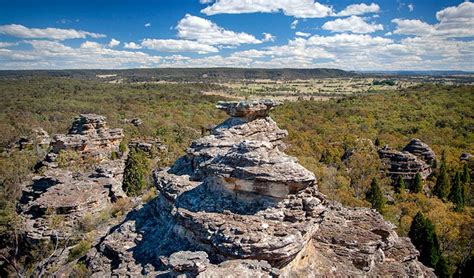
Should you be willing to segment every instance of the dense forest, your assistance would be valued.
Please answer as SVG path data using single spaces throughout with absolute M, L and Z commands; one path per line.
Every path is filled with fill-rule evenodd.
M 317 175 L 319 189 L 330 198 L 349 206 L 371 206 L 380 211 L 386 219 L 396 225 L 400 235 L 408 237 L 413 229 L 424 229 L 437 237 L 439 243 L 438 260 L 445 264 L 446 274 L 450 275 L 472 263 L 474 230 L 472 183 L 466 178 L 472 175 L 473 163 L 458 159 L 462 153 L 474 153 L 474 90 L 472 86 L 447 86 L 426 85 L 408 89 L 329 100 L 325 102 L 311 101 L 286 102 L 272 112 L 272 116 L 281 127 L 289 131 L 287 142 L 289 146 L 288 153 L 297 157 L 302 164 Z M 226 118 L 225 113 L 214 108 L 215 103 L 222 97 L 200 95 L 200 92 L 216 85 L 208 84 L 108 84 L 100 82 L 52 77 L 36 77 L 16 80 L 5 80 L 0 82 L 0 145 L 2 153 L 0 157 L 0 234 L 3 246 L 11 239 L 11 232 L 20 220 L 15 213 L 15 203 L 21 192 L 20 184 L 30 176 L 35 165 L 44 155 L 35 150 L 9 151 L 10 147 L 22 136 L 28 136 L 35 127 L 41 127 L 51 134 L 66 132 L 74 116 L 80 113 L 96 113 L 107 117 L 109 126 L 124 128 L 127 139 L 150 136 L 157 137 L 168 146 L 168 151 L 161 161 L 161 165 L 168 165 L 181 155 L 192 140 L 202 136 L 202 131 Z M 402 149 L 413 138 L 418 138 L 429 145 L 437 155 L 434 173 L 425 181 L 417 181 L 429 190 L 400 190 L 401 182 L 396 183 L 385 177 L 373 146 L 389 146 L 396 149 Z M 463 206 L 458 205 L 455 197 L 440 196 L 435 189 L 444 179 L 446 191 L 455 191 L 462 195 Z M 140 118 L 144 123 L 138 127 L 130 124 L 125 119 Z M 357 150 L 349 159 L 343 159 L 347 150 Z

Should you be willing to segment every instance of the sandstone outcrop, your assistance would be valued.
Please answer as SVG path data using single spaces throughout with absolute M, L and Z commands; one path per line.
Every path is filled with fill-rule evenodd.
M 90 215 L 93 219 L 103 210 L 110 207 L 117 199 L 125 197 L 122 187 L 122 179 L 126 154 L 121 154 L 112 160 L 112 152 L 119 152 L 119 145 L 123 137 L 122 129 L 109 129 L 106 124 L 105 117 L 91 114 L 83 114 L 75 120 L 68 134 L 61 134 L 54 136 L 51 145 L 51 150 L 41 164 L 40 174 L 34 177 L 25 187 L 19 206 L 19 211 L 26 219 L 26 233 L 29 238 L 36 239 L 45 239 L 54 236 L 60 238 L 70 235 L 77 227 L 77 221 L 86 215 Z
M 383 148 L 378 150 L 379 156 L 382 160 L 385 167 L 384 169 L 389 177 L 390 177 L 395 181 L 400 177 L 409 182 L 413 180 L 418 172 L 425 180 L 432 172 L 431 166 L 436 158 L 435 154 L 429 146 L 418 139 L 413 139 L 400 151 L 394 150 L 386 146 Z
M 296 159 L 284 154 L 285 145 L 282 140 L 288 133 L 279 128 L 267 113 L 279 103 L 270 100 L 219 103 L 217 107 L 226 111 L 231 117 L 213 129 L 210 135 L 194 141 L 186 152 L 172 167 L 154 171 L 154 177 L 159 196 L 150 202 L 128 214 L 126 220 L 118 226 L 87 254 L 83 260 L 93 277 L 128 276 L 152 276 L 175 277 L 181 275 L 204 277 L 305 277 L 342 275 L 355 276 L 434 276 L 433 272 L 417 261 L 418 253 L 408 239 L 398 237 L 392 225 L 384 221 L 381 215 L 370 209 L 349 209 L 329 200 L 317 190 L 315 176 L 299 164 Z
M 405 151 L 411 153 L 415 155 L 424 161 L 429 165 L 433 165 L 432 164 L 436 158 L 436 156 L 433 150 L 425 143 L 420 140 L 415 138 L 416 139 L 413 139 L 404 147 L 402 151 Z

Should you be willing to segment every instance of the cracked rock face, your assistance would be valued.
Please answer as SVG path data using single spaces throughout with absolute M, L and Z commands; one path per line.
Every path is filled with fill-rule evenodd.
M 433 272 L 417 261 L 418 252 L 408 240 L 397 236 L 392 225 L 384 221 L 378 213 L 369 209 L 347 209 L 329 200 L 317 190 L 315 176 L 299 164 L 296 159 L 285 154 L 283 139 L 288 133 L 278 128 L 274 121 L 269 118 L 268 111 L 278 103 L 271 101 L 249 102 L 218 103 L 218 108 L 226 110 L 231 118 L 214 128 L 209 136 L 194 141 L 184 155 L 169 169 L 155 170 L 154 177 L 159 196 L 142 207 L 130 213 L 125 221 L 116 228 L 88 253 L 84 261 L 94 277 L 123 276 L 176 276 L 182 275 L 205 277 L 301 277 L 327 275 L 377 276 L 381 275 L 410 276 L 433 276 Z
M 110 207 L 115 200 L 126 197 L 122 189 L 122 180 L 126 155 L 111 160 L 111 152 L 118 152 L 118 146 L 123 137 L 122 129 L 109 129 L 106 124 L 105 117 L 91 114 L 86 114 L 79 117 L 75 120 L 68 134 L 56 135 L 51 143 L 51 151 L 43 162 L 43 172 L 26 185 L 19 206 L 19 211 L 26 219 L 27 226 L 26 233 L 29 238 L 36 239 L 45 239 L 53 236 L 63 238 L 74 232 L 77 227 L 77 221 L 86 215 L 97 218 L 101 211 Z M 69 166 L 60 165 L 58 161 L 62 155 L 62 151 L 73 151 L 76 155 Z M 83 159 L 94 159 L 94 163 L 86 167 L 76 166 Z

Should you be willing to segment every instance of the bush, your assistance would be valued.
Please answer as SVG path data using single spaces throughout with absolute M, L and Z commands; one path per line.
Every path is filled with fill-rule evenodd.
M 68 258 L 67 261 L 70 262 L 83 256 L 92 248 L 92 243 L 88 240 L 81 240 L 80 242 L 69 250 Z
M 123 188 L 127 195 L 132 196 L 137 196 L 141 194 L 143 190 L 147 187 L 150 169 L 150 162 L 145 153 L 137 148 L 131 148 L 126 163 L 124 174 L 123 183 Z

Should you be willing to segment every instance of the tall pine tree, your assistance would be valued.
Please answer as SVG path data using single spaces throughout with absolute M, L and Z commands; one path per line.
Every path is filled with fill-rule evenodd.
M 396 193 L 401 194 L 405 193 L 406 187 L 403 179 L 402 176 L 399 176 L 396 182 L 395 187 L 395 191 Z
M 461 182 L 465 185 L 466 185 L 470 184 L 471 180 L 470 173 L 470 169 L 469 169 L 467 164 L 465 164 L 463 168 L 463 172 L 461 178 Z
M 420 173 L 417 173 L 413 182 L 412 189 L 414 193 L 419 193 L 423 191 L 423 181 Z
M 439 260 L 440 260 L 441 254 L 439 247 L 439 242 L 435 231 L 434 226 L 430 220 L 424 217 L 424 215 L 420 212 L 418 212 L 413 220 L 408 234 L 411 240 L 414 245 L 418 250 L 420 254 L 419 260 L 427 266 L 435 268 Z
M 367 200 L 372 204 L 372 208 L 378 210 L 376 211 L 382 212 L 385 202 L 382 191 L 381 190 L 377 182 L 376 178 L 373 178 L 372 182 L 371 183 L 370 188 L 366 195 Z
M 442 162 L 437 178 L 436 183 L 433 189 L 433 193 L 439 198 L 444 200 L 448 195 L 449 194 L 450 184 L 448 175 L 446 170 L 446 166 L 444 162 Z
M 464 197 L 465 192 L 463 187 L 465 186 L 461 183 L 461 175 L 458 171 L 455 175 L 449 196 L 448 195 L 449 200 L 453 202 L 455 206 L 455 210 L 458 211 L 462 211 L 464 207 L 465 201 L 465 195 Z

